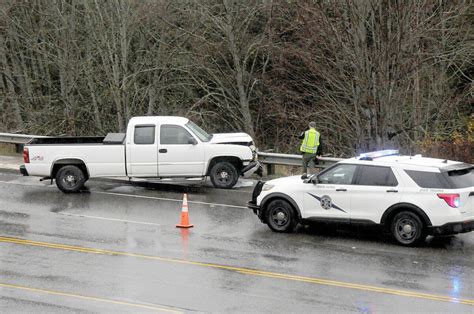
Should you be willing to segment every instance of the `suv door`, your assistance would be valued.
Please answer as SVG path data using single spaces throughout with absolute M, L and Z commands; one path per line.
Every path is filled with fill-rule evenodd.
M 158 164 L 160 176 L 183 176 L 188 177 L 199 176 L 203 176 L 204 168 L 204 146 L 187 130 L 183 127 L 178 125 L 161 125 L 160 130 L 160 138 L 158 160 Z
M 391 168 L 392 167 L 365 165 L 359 165 L 356 177 L 351 200 L 351 219 L 358 220 L 371 221 L 379 223 L 382 216 L 386 209 L 400 201 L 401 197 L 399 190 L 399 181 Z
M 350 201 L 355 173 L 358 166 L 350 164 L 339 164 L 323 172 L 318 177 L 318 184 L 314 185 L 309 184 L 304 196 L 304 218 L 334 218 L 340 220 L 345 220 L 349 221 L 350 217 Z

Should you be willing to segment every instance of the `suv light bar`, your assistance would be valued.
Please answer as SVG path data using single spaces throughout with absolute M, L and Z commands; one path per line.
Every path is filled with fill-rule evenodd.
M 382 151 L 367 152 L 369 153 L 360 154 L 359 157 L 359 159 L 365 160 L 364 159 L 370 160 L 371 159 L 383 157 L 388 156 L 399 155 L 399 151 L 397 150 L 380 150 Z

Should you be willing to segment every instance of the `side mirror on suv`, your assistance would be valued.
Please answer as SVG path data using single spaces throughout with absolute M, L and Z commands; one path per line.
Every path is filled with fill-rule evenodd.
M 310 176 L 306 175 L 304 178 L 304 183 L 311 183 L 315 185 L 318 183 L 318 179 L 317 174 L 311 174 Z

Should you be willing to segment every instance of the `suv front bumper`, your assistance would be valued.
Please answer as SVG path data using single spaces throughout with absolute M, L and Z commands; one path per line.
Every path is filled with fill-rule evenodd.
M 469 220 L 467 221 L 449 223 L 439 226 L 429 227 L 428 232 L 429 234 L 434 236 L 441 235 L 450 235 L 454 234 L 470 232 L 474 230 L 474 220 Z

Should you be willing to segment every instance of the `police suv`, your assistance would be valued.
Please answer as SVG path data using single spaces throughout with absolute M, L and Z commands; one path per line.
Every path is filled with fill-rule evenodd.
M 252 200 L 247 204 L 260 219 L 276 232 L 291 232 L 299 222 L 303 224 L 313 221 L 376 224 L 387 230 L 400 245 L 413 246 L 423 242 L 427 235 L 447 235 L 474 231 L 474 165 L 454 161 L 422 157 L 421 155 L 409 156 L 400 156 L 397 150 L 386 150 L 364 154 L 354 158 L 343 160 L 319 173 L 305 178 L 297 176 L 280 178 L 266 182 L 259 181 L 253 191 Z

